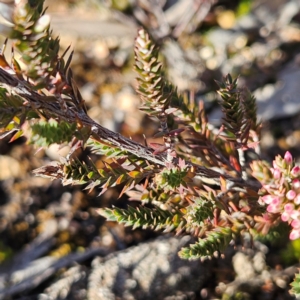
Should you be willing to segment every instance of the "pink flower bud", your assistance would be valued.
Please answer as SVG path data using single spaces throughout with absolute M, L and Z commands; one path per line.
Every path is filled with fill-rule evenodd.
M 293 167 L 291 171 L 291 175 L 294 177 L 296 177 L 300 175 L 300 167 L 298 166 L 294 166 L 296 167 Z
M 300 227 L 300 220 L 296 219 L 291 222 L 291 226 L 295 229 L 299 229 Z
M 274 179 L 280 179 L 281 175 L 281 171 L 277 168 L 273 168 L 271 169 Z
M 273 167 L 274 169 L 278 169 L 279 167 L 276 162 L 276 160 L 273 160 Z
M 292 213 L 294 209 L 294 205 L 291 203 L 287 203 L 289 204 L 284 205 L 284 211 L 288 213 L 289 214 L 291 214 Z
M 300 194 L 299 194 L 294 198 L 294 202 L 297 206 L 298 205 L 300 204 Z
M 289 236 L 290 240 L 295 240 L 299 238 L 300 237 L 300 233 L 299 230 L 297 230 L 293 229 L 290 234 Z
M 300 183 L 299 179 L 294 179 L 292 182 L 293 188 L 297 189 L 300 188 Z
M 290 152 L 288 151 L 287 151 L 284 156 L 284 159 L 289 166 L 292 162 L 293 160 L 293 158 Z
M 270 204 L 272 201 L 274 197 L 275 196 L 270 195 L 266 195 L 262 197 L 261 198 L 265 204 Z
M 281 220 L 284 222 L 287 222 L 290 218 L 289 212 L 288 214 L 285 210 L 285 212 L 283 212 L 281 216 Z
M 299 215 L 300 217 L 300 212 L 298 210 L 294 210 L 291 214 L 290 212 L 290 217 L 293 219 L 298 219 Z
M 280 198 L 276 196 L 272 196 L 273 198 L 271 202 L 272 205 L 277 205 L 277 207 L 280 203 L 281 205 L 281 199 Z
M 293 190 L 291 190 L 287 192 L 286 195 L 287 199 L 289 200 L 293 200 L 296 196 L 296 192 Z

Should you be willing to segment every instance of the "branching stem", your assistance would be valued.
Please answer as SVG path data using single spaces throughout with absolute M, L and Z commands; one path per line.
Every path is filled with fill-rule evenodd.
M 165 153 L 153 154 L 153 150 L 106 128 L 97 123 L 90 118 L 82 107 L 71 106 L 67 111 L 61 109 L 59 102 L 54 96 L 46 96 L 38 93 L 31 88 L 26 81 L 22 81 L 11 74 L 0 68 L 0 86 L 4 87 L 13 94 L 22 98 L 24 105 L 26 102 L 27 109 L 30 110 L 34 109 L 51 118 L 62 120 L 72 123 L 76 123 L 80 122 L 82 126 L 89 128 L 94 139 L 108 142 L 112 147 L 116 147 L 129 152 L 139 157 L 147 160 L 158 165 L 165 166 L 167 161 Z M 259 188 L 256 184 L 249 183 L 240 178 L 235 178 L 218 172 L 208 168 L 190 163 L 194 168 L 197 175 L 205 178 L 214 179 L 216 184 L 218 184 L 221 175 L 227 180 L 239 186 L 246 186 L 255 190 Z

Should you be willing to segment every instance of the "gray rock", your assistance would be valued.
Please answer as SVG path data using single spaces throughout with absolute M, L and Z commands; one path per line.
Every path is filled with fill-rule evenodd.
M 92 271 L 88 281 L 88 299 L 100 300 L 104 300 L 122 299 L 126 300 L 133 299 L 164 299 L 169 296 L 176 295 L 179 291 L 182 294 L 188 294 L 200 289 L 211 270 L 211 264 L 209 260 L 202 263 L 200 261 L 189 261 L 181 260 L 177 253 L 186 243 L 191 242 L 191 237 L 178 238 L 165 236 L 148 243 L 143 243 L 139 245 L 111 255 L 103 259 L 99 258 L 94 259 L 92 266 Z
M 245 31 L 251 30 L 259 28 L 262 24 L 256 17 L 254 14 L 250 13 L 248 14 L 243 16 L 238 19 L 234 28 L 235 29 Z
M 276 84 L 272 85 L 270 84 L 256 90 L 254 93 L 257 99 L 258 108 L 258 112 L 260 116 L 263 120 L 267 120 L 286 117 L 292 116 L 300 111 L 300 103 L 299 99 L 300 89 L 299 81 L 300 73 L 300 68 L 294 61 L 292 63 L 286 66 L 279 74 L 278 79 Z

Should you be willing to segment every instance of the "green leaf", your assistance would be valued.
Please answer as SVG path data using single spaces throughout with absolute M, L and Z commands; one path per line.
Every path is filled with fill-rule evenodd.
M 216 251 L 221 251 L 225 249 L 229 244 L 233 237 L 233 233 L 230 228 L 226 228 L 218 227 L 214 231 L 207 233 L 207 238 L 199 239 L 197 243 L 189 245 L 189 247 L 183 247 L 179 253 L 179 256 L 184 259 L 195 260 L 201 258 L 208 258 L 212 256 Z

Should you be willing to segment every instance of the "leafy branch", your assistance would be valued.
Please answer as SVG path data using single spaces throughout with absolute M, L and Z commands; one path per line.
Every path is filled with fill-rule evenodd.
M 221 251 L 239 236 L 264 234 L 281 220 L 290 224 L 292 228 L 290 239 L 300 238 L 298 219 L 294 217 L 299 210 L 299 189 L 300 170 L 288 152 L 284 158 L 277 157 L 272 167 L 259 158 L 260 125 L 257 119 L 255 99 L 248 90 L 238 87 L 238 80 L 228 75 L 219 84 L 220 103 L 224 116 L 220 127 L 210 124 L 205 112 L 203 103 L 181 96 L 165 76 L 158 49 L 144 29 L 139 29 L 135 43 L 135 69 L 138 73 L 137 90 L 142 102 L 141 110 L 158 121 L 161 130 L 153 136 L 158 142 L 143 145 L 101 126 L 88 116 L 84 101 L 76 84 L 70 67 L 73 53 L 68 49 L 60 56 L 59 38 L 52 38 L 49 18 L 43 9 L 43 1 L 18 1 L 13 18 L 14 25 L 10 37 L 21 56 L 18 60 L 13 53 L 11 64 L 5 57 L 5 44 L 0 55 L 0 122 L 2 137 L 14 132 L 13 141 L 24 132 L 35 145 L 47 147 L 50 143 L 70 143 L 71 149 L 66 158 L 35 170 L 36 175 L 61 179 L 64 184 L 85 184 L 88 191 L 100 186 L 101 193 L 118 184 L 124 188 L 119 195 L 127 194 L 130 198 L 142 202 L 138 207 L 130 206 L 126 209 L 115 208 L 104 208 L 98 212 L 107 218 L 130 226 L 174 231 L 178 234 L 191 234 L 198 242 L 182 249 L 180 256 L 189 260 L 212 256 L 217 251 Z M 88 147 L 102 159 L 102 166 L 97 166 L 90 160 L 85 161 L 75 158 L 74 151 L 81 147 Z M 246 150 L 253 153 L 249 162 L 245 158 Z

